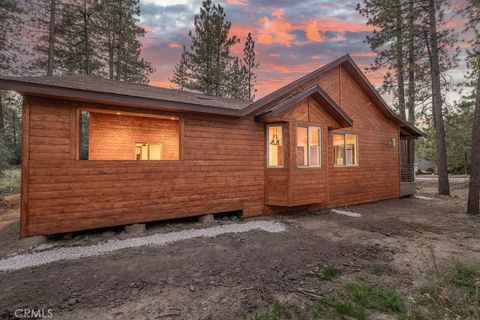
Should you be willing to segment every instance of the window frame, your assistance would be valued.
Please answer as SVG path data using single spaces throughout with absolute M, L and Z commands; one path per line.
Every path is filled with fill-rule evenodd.
M 296 132 L 296 140 L 295 145 L 298 149 L 298 133 L 297 129 L 298 127 L 307 128 L 307 165 L 300 165 L 295 161 L 297 169 L 298 168 L 317 168 L 317 169 L 322 167 L 322 133 L 321 126 L 316 125 L 312 125 L 300 124 L 296 126 L 295 130 L 296 128 L 295 134 Z M 319 154 L 319 165 L 314 166 L 310 165 L 310 144 L 311 140 L 310 136 L 311 128 L 314 128 L 318 130 L 319 134 L 319 146 L 318 150 Z M 295 154 L 295 160 L 297 160 L 296 157 L 296 151 Z
M 72 146 L 71 160 L 88 163 L 105 163 L 109 162 L 114 163 L 131 163 L 137 163 L 140 161 L 145 161 L 163 163 L 185 163 L 184 152 L 184 125 L 184 115 L 171 112 L 155 112 L 132 110 L 128 107 L 104 106 L 100 107 L 96 104 L 85 102 L 80 103 L 76 102 L 72 102 L 72 122 L 74 118 L 75 120 L 74 126 L 72 123 L 72 141 L 75 141 L 75 146 Z M 156 118 L 169 119 L 178 121 L 179 130 L 178 139 L 178 159 L 174 160 L 138 160 L 134 159 L 130 160 L 91 160 L 89 155 L 89 159 L 80 159 L 80 111 L 85 111 L 89 113 L 102 113 L 140 117 L 145 118 Z M 136 153 L 135 146 L 134 147 L 134 158 Z
M 266 146 L 266 164 L 267 168 L 278 169 L 286 168 L 285 167 L 285 149 L 284 124 L 276 123 L 266 124 L 265 144 Z M 281 158 L 282 162 L 281 160 L 282 165 L 278 166 L 273 166 L 269 164 L 270 155 L 269 140 L 269 128 L 271 127 L 280 127 L 281 129 L 282 143 Z
M 359 167 L 359 136 L 358 134 L 348 133 L 332 133 L 332 137 L 333 155 L 333 160 L 334 158 L 333 165 L 335 167 Z M 333 145 L 333 135 L 339 135 L 344 137 L 344 146 L 343 144 L 344 155 L 343 160 L 344 158 L 344 164 L 340 165 L 336 164 L 335 157 L 335 145 Z M 346 164 L 346 156 L 347 136 L 354 136 L 356 140 L 355 160 L 355 164 L 350 165 Z

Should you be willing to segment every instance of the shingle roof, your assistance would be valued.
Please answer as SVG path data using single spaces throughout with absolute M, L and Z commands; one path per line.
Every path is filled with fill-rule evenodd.
M 29 77 L 0 77 L 1 80 L 16 82 L 26 84 L 78 90 L 142 98 L 185 103 L 225 109 L 239 110 L 250 104 L 249 102 L 224 98 L 202 94 L 146 85 L 135 84 L 83 75 L 67 75 L 65 76 L 51 76 Z

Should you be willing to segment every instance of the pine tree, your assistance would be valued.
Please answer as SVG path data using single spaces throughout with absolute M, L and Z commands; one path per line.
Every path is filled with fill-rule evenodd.
M 3 132 L 0 136 L 1 142 L 8 151 L 8 155 L 3 159 L 8 159 L 9 164 L 17 165 L 20 164 L 21 158 L 21 136 L 22 132 L 21 127 L 21 97 L 17 94 L 11 91 L 0 91 L 0 100 L 4 108 L 4 128 Z
M 447 5 L 445 1 L 423 0 L 424 15 L 426 48 L 428 53 L 428 60 L 430 65 L 433 121 L 435 131 L 436 153 L 436 161 L 438 173 L 438 186 L 439 194 L 444 195 L 450 195 L 450 190 L 448 176 L 445 130 L 443 114 L 442 83 L 441 78 L 442 78 L 441 57 L 444 45 L 451 46 L 456 42 L 453 38 L 450 42 L 446 42 L 448 30 L 441 30 L 444 14 L 444 10 Z M 455 58 L 449 61 L 453 66 L 455 63 Z
M 188 83 L 189 75 L 188 73 L 189 69 L 189 56 L 187 51 L 186 50 L 185 46 L 184 45 L 180 60 L 175 66 L 173 72 L 173 76 L 169 79 L 174 85 L 174 87 L 183 91 L 186 89 Z
M 30 71 L 35 74 L 52 75 L 56 74 L 57 52 L 59 45 L 57 41 L 57 23 L 61 18 L 64 6 L 55 0 L 23 0 L 23 6 L 27 14 L 24 26 L 27 30 L 27 36 L 31 43 L 34 44 L 29 53 L 33 58 L 30 68 Z
M 150 63 L 141 58 L 141 50 L 142 46 L 139 39 L 145 36 L 146 32 L 143 28 L 137 25 L 139 21 L 140 11 L 139 0 L 102 0 L 101 4 L 103 8 L 101 17 L 102 25 L 101 27 L 104 33 L 104 45 L 107 58 L 108 71 L 109 79 L 146 84 L 149 76 L 154 71 Z
M 243 59 L 246 72 L 245 71 L 247 89 L 248 91 L 247 100 L 252 101 L 255 99 L 255 92 L 257 91 L 255 87 L 256 77 L 255 70 L 259 68 L 259 64 L 256 60 L 255 47 L 255 43 L 250 32 L 247 37 L 247 38 L 243 52 L 244 56 Z
M 375 28 L 373 34 L 367 37 L 366 41 L 377 55 L 373 64 L 366 70 L 371 71 L 386 70 L 380 92 L 392 94 L 394 101 L 394 106 L 399 112 L 401 116 L 414 124 L 418 114 L 425 110 L 423 105 L 431 95 L 429 91 L 430 75 L 428 71 L 429 65 L 425 48 L 425 40 L 423 31 L 424 21 L 421 20 L 422 12 L 421 6 L 418 2 L 409 0 L 366 0 L 363 5 L 358 5 L 357 11 L 367 18 L 367 23 Z
M 387 72 L 384 79 L 383 90 L 387 92 L 393 91 L 396 98 L 396 104 L 402 117 L 406 119 L 405 94 L 405 82 L 404 78 L 405 74 L 404 61 L 405 57 L 404 42 L 404 36 L 405 30 L 404 21 L 405 15 L 402 0 L 365 0 L 363 6 L 358 5 L 357 11 L 368 19 L 366 23 L 376 28 L 371 36 L 367 36 L 366 41 L 377 55 L 373 64 L 369 70 L 374 71 L 387 68 Z
M 255 71 L 259 66 L 255 54 L 255 45 L 251 33 L 248 34 L 243 51 L 244 55 L 242 59 L 230 55 L 231 47 L 240 42 L 237 36 L 229 36 L 231 23 L 226 20 L 226 16 L 222 6 L 213 4 L 211 0 L 204 0 L 200 9 L 200 13 L 194 19 L 195 30 L 188 33 L 191 39 L 191 45 L 189 49 L 184 48 L 181 56 L 173 71 L 173 75 L 170 79 L 174 86 L 182 90 L 198 92 L 211 95 L 229 97 L 249 101 L 254 100 L 256 76 Z
M 467 66 L 469 70 L 468 78 L 472 80 L 470 84 L 474 89 L 475 103 L 471 139 L 471 169 L 467 207 L 467 213 L 472 214 L 480 214 L 480 0 L 467 0 L 464 8 L 460 11 L 466 19 L 465 27 L 465 31 L 473 35 L 469 42 L 471 48 L 467 51 L 468 57 L 468 62 Z
M 194 22 L 195 30 L 189 33 L 191 40 L 191 45 L 189 53 L 191 79 L 188 83 L 187 89 L 211 95 L 220 96 L 225 96 L 225 85 L 229 64 L 232 59 L 230 52 L 231 47 L 240 41 L 236 36 L 229 36 L 231 25 L 227 20 L 222 6 L 213 4 L 211 0 L 204 0 L 200 9 L 200 13 L 195 15 Z
M 241 64 L 240 59 L 236 56 L 230 64 L 228 68 L 227 77 L 226 97 L 239 100 L 249 100 L 248 85 L 246 81 L 247 77 L 247 71 L 246 67 Z
M 62 74 L 80 74 L 101 76 L 105 73 L 103 72 L 104 62 L 101 53 L 101 47 L 97 45 L 102 39 L 103 35 L 100 28 L 100 13 L 102 8 L 96 0 L 83 0 L 72 3 L 69 3 L 65 5 L 61 19 L 56 27 L 58 40 L 62 45 L 57 50 L 57 67 Z
M 16 0 L 0 0 L 0 74 L 15 73 L 17 65 L 17 54 L 20 50 L 16 37 L 20 32 L 21 22 L 20 15 L 22 12 Z
M 21 21 L 20 16 L 22 12 L 16 0 L 0 0 L 0 74 L 16 74 L 19 68 L 17 57 L 18 54 L 23 52 L 18 44 L 17 38 L 20 34 Z M 12 158 L 8 148 L 10 135 L 9 133 L 11 113 L 10 97 L 11 93 L 0 89 L 0 177 L 3 171 L 8 165 Z

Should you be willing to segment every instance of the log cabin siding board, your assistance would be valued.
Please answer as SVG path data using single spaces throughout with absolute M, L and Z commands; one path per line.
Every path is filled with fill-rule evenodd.
M 76 140 L 75 113 L 76 106 L 66 101 L 43 98 L 32 98 L 30 103 L 31 113 L 29 138 L 34 142 L 29 149 L 31 161 L 24 164 L 29 171 L 28 175 L 28 208 L 22 209 L 29 217 L 23 221 L 28 225 L 28 231 L 22 235 L 48 234 L 100 227 L 174 218 L 235 210 L 244 210 L 244 216 L 261 215 L 264 209 L 265 157 L 263 153 L 264 143 L 264 125 L 255 122 L 252 116 L 240 119 L 196 114 L 182 114 L 181 141 L 185 159 L 178 161 L 93 160 L 89 161 L 77 160 L 71 149 Z M 97 113 L 95 120 L 109 115 Z M 102 125 L 111 125 L 107 119 L 102 119 Z M 94 132 L 98 129 L 94 120 L 93 124 Z

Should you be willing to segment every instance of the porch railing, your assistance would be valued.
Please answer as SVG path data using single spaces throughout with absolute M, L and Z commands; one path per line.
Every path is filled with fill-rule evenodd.
M 413 182 L 414 180 L 414 165 L 412 164 L 402 164 L 400 167 L 400 174 L 401 182 Z

